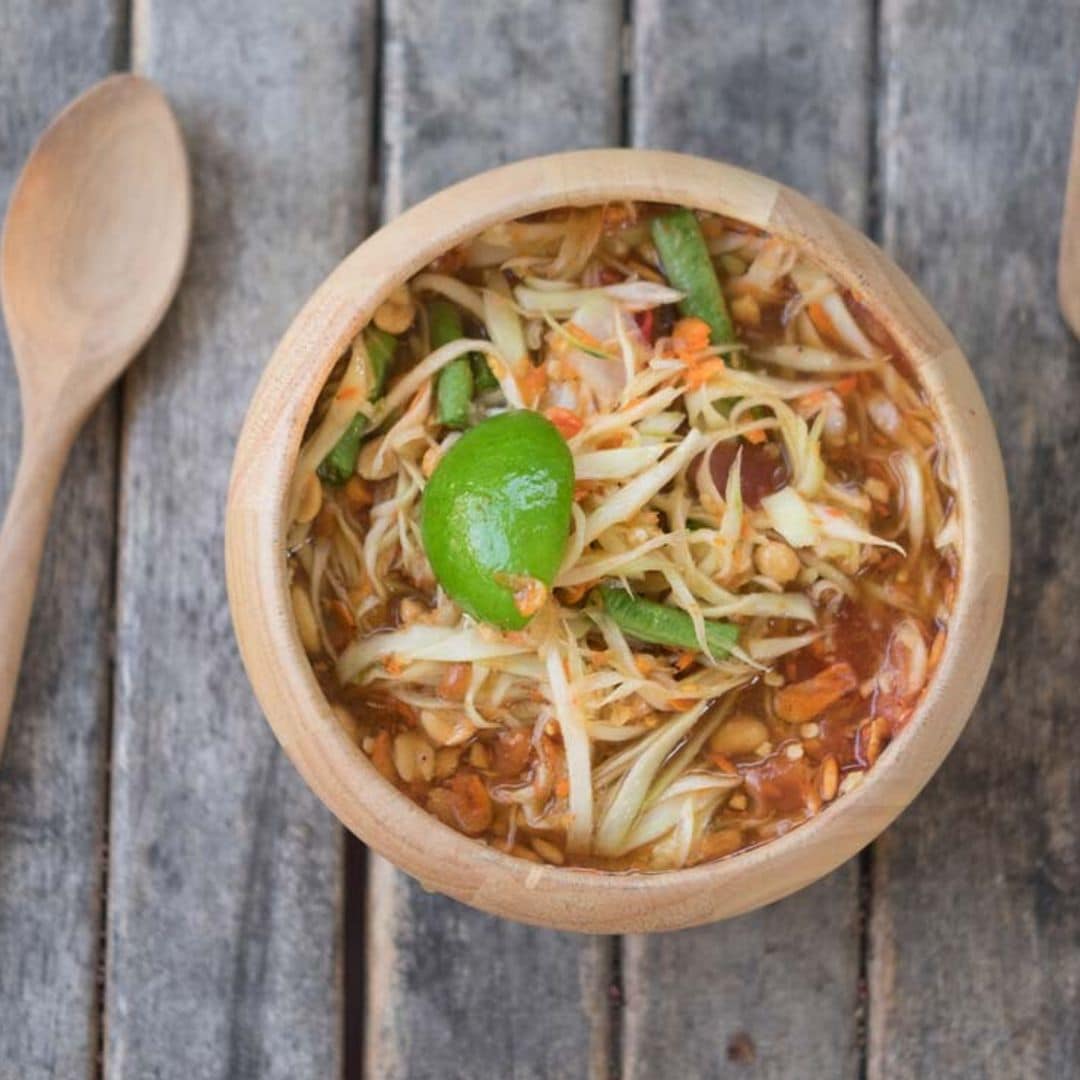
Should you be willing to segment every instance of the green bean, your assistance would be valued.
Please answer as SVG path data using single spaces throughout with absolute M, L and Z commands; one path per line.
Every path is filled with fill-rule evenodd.
M 431 344 L 434 350 L 464 336 L 463 326 L 460 314 L 455 305 L 446 300 L 439 299 L 431 302 L 428 308 Z
M 361 443 L 369 421 L 363 413 L 357 413 L 332 449 L 327 454 L 317 468 L 317 475 L 325 482 L 336 485 L 344 484 L 354 473 Z M 371 388 L 368 400 L 375 401 L 381 397 L 392 367 L 398 342 L 395 336 L 372 326 L 363 331 L 363 340 L 370 363 Z
M 323 459 L 316 471 L 320 479 L 332 485 L 341 485 L 347 482 L 355 471 L 358 455 L 364 432 L 368 423 L 367 418 L 363 413 L 358 413 L 334 446 Z
M 376 401 L 382 394 L 392 367 L 398 341 L 395 336 L 376 327 L 369 327 L 364 333 L 364 341 L 371 364 L 372 372 L 372 387 L 369 397 L 370 401 Z
M 477 393 L 484 393 L 490 390 L 498 388 L 500 384 L 490 368 L 484 355 L 478 352 L 470 354 L 475 385 Z
M 683 610 L 637 597 L 620 588 L 600 585 L 594 592 L 610 617 L 625 633 L 644 642 L 697 651 L 700 647 L 690 615 Z M 705 620 L 705 636 L 714 659 L 728 655 L 738 639 L 738 627 L 731 623 Z
M 470 355 L 464 355 L 450 363 L 437 374 L 436 389 L 439 422 L 448 427 L 462 429 L 468 426 L 470 417 L 470 407 L 474 390 L 474 378 Z M 464 336 L 460 314 L 454 305 L 444 300 L 436 300 L 431 303 L 428 310 L 432 347 L 437 349 Z
M 701 318 L 709 326 L 711 343 L 715 345 L 730 344 L 736 340 L 730 316 L 697 218 L 689 209 L 679 208 L 651 219 L 651 232 L 653 241 L 660 255 L 665 274 L 672 286 L 686 294 L 678 308 L 683 315 Z

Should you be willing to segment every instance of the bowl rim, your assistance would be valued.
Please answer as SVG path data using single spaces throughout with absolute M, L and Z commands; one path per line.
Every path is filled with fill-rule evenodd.
M 887 256 L 864 235 L 790 187 L 728 164 L 666 151 L 607 149 L 569 152 L 528 159 L 482 173 L 442 190 L 386 224 L 344 258 L 306 302 L 274 352 L 253 396 L 237 446 L 226 511 L 226 571 L 230 606 L 243 661 L 262 709 L 282 746 L 317 795 L 352 832 L 426 886 L 486 911 L 538 925 L 589 932 L 633 932 L 680 928 L 739 914 L 780 898 L 831 871 L 877 836 L 921 790 L 961 733 L 986 678 L 1003 617 L 1009 562 L 1009 516 L 1003 464 L 989 413 L 962 350 L 927 301 Z M 934 403 L 948 443 L 962 537 L 961 567 L 944 653 L 911 719 L 859 786 L 790 832 L 728 858 L 678 870 L 633 873 L 541 866 L 495 850 L 444 825 L 383 779 L 342 729 L 318 685 L 293 625 L 284 551 L 286 497 L 300 441 L 320 388 L 342 352 L 390 290 L 457 243 L 494 223 L 557 206 L 593 204 L 616 199 L 641 199 L 710 210 L 753 224 L 798 245 L 855 295 L 891 333 Z

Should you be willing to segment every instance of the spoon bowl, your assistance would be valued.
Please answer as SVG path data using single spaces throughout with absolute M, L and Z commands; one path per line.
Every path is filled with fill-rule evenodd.
M 160 91 L 148 79 L 119 74 L 97 84 L 65 108 L 43 134 L 17 182 L 9 204 L 0 251 L 0 294 L 19 380 L 23 411 L 23 448 L 15 485 L 0 537 L 0 565 L 15 569 L 0 576 L 0 619 L 6 631 L 0 642 L 0 747 L 2 751 L 52 498 L 70 447 L 84 419 L 157 327 L 179 284 L 188 249 L 191 221 L 191 188 L 187 158 L 177 121 Z

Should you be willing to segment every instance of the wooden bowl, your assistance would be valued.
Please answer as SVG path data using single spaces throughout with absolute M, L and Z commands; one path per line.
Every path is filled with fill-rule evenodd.
M 1009 557 L 1008 507 L 1002 462 L 988 410 L 961 350 L 938 316 L 903 273 L 867 238 L 797 192 L 768 179 L 728 165 L 673 153 L 632 150 L 599 150 L 552 155 L 505 166 L 455 185 L 419 204 L 369 238 L 339 265 L 308 301 L 275 352 L 255 394 L 239 441 L 228 502 L 226 548 L 229 597 L 240 648 L 257 696 L 281 744 L 312 788 L 348 829 L 427 887 L 487 911 L 538 925 L 588 932 L 637 932 L 680 928 L 735 915 L 776 900 L 828 873 L 878 835 L 919 792 L 951 748 L 974 706 L 993 654 L 1003 614 Z M 963 536 L 960 578 L 945 652 L 918 709 L 860 786 L 787 835 L 722 861 L 667 872 L 620 874 L 542 866 L 500 853 L 443 825 L 384 780 L 338 724 L 313 675 L 293 624 L 284 552 L 286 495 L 303 431 L 321 388 L 336 361 L 388 292 L 447 249 L 495 223 L 550 208 L 620 199 L 657 201 L 716 211 L 794 241 L 867 304 L 905 352 L 937 407 L 951 452 Z

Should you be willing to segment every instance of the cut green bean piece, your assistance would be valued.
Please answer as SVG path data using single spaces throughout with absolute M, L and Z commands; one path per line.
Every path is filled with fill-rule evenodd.
M 460 314 L 455 305 L 446 300 L 438 299 L 431 302 L 428 308 L 431 344 L 433 349 L 439 348 L 453 341 L 461 339 L 464 335 L 463 326 Z
M 354 473 L 361 443 L 369 421 L 363 413 L 357 413 L 337 442 L 320 463 L 316 471 L 321 480 L 334 485 L 344 484 Z M 369 400 L 373 402 L 381 397 L 392 368 L 398 342 L 395 336 L 372 326 L 363 331 L 363 341 L 370 364 L 370 383 Z
M 369 327 L 364 333 L 364 342 L 372 368 L 372 387 L 368 400 L 375 401 L 382 396 L 387 379 L 391 371 L 398 342 L 395 336 L 376 327 Z
M 475 352 L 470 354 L 475 388 L 478 393 L 483 393 L 498 388 L 500 384 L 488 365 L 487 359 L 481 353 Z
M 358 413 L 334 446 L 323 459 L 316 471 L 320 479 L 332 485 L 343 485 L 354 474 L 360 447 L 368 421 L 365 415 Z
M 474 376 L 470 353 L 451 362 L 437 374 L 436 391 L 439 423 L 452 428 L 462 429 L 468 426 L 470 419 L 470 409 L 474 391 Z M 436 300 L 431 303 L 428 310 L 432 347 L 436 349 L 464 337 L 462 321 L 456 306 L 444 300 Z
M 653 218 L 651 224 L 651 234 L 662 261 L 664 272 L 671 285 L 686 294 L 678 307 L 683 316 L 695 316 L 705 321 L 710 329 L 710 338 L 713 345 L 730 344 L 736 340 L 730 316 L 697 218 L 689 209 L 679 208 Z
M 431 321 L 431 334 L 433 347 L 437 347 L 464 336 L 461 319 L 458 309 L 450 301 L 438 300 L 432 303 L 429 309 L 429 317 Z M 475 392 L 482 393 L 499 388 L 499 382 L 492 373 L 485 357 L 480 352 L 473 352 L 467 355 L 471 367 Z M 454 331 L 451 336 L 449 332 L 451 327 Z
M 637 597 L 620 588 L 600 585 L 594 592 L 610 617 L 625 633 L 644 642 L 699 652 L 700 647 L 690 615 L 683 610 Z M 718 658 L 728 655 L 738 639 L 739 628 L 733 624 L 711 620 L 705 620 L 706 639 L 713 657 Z
M 473 373 L 467 356 L 463 356 L 449 364 L 439 372 L 436 389 L 439 422 L 448 427 L 456 429 L 463 429 L 469 426 L 474 385 Z

